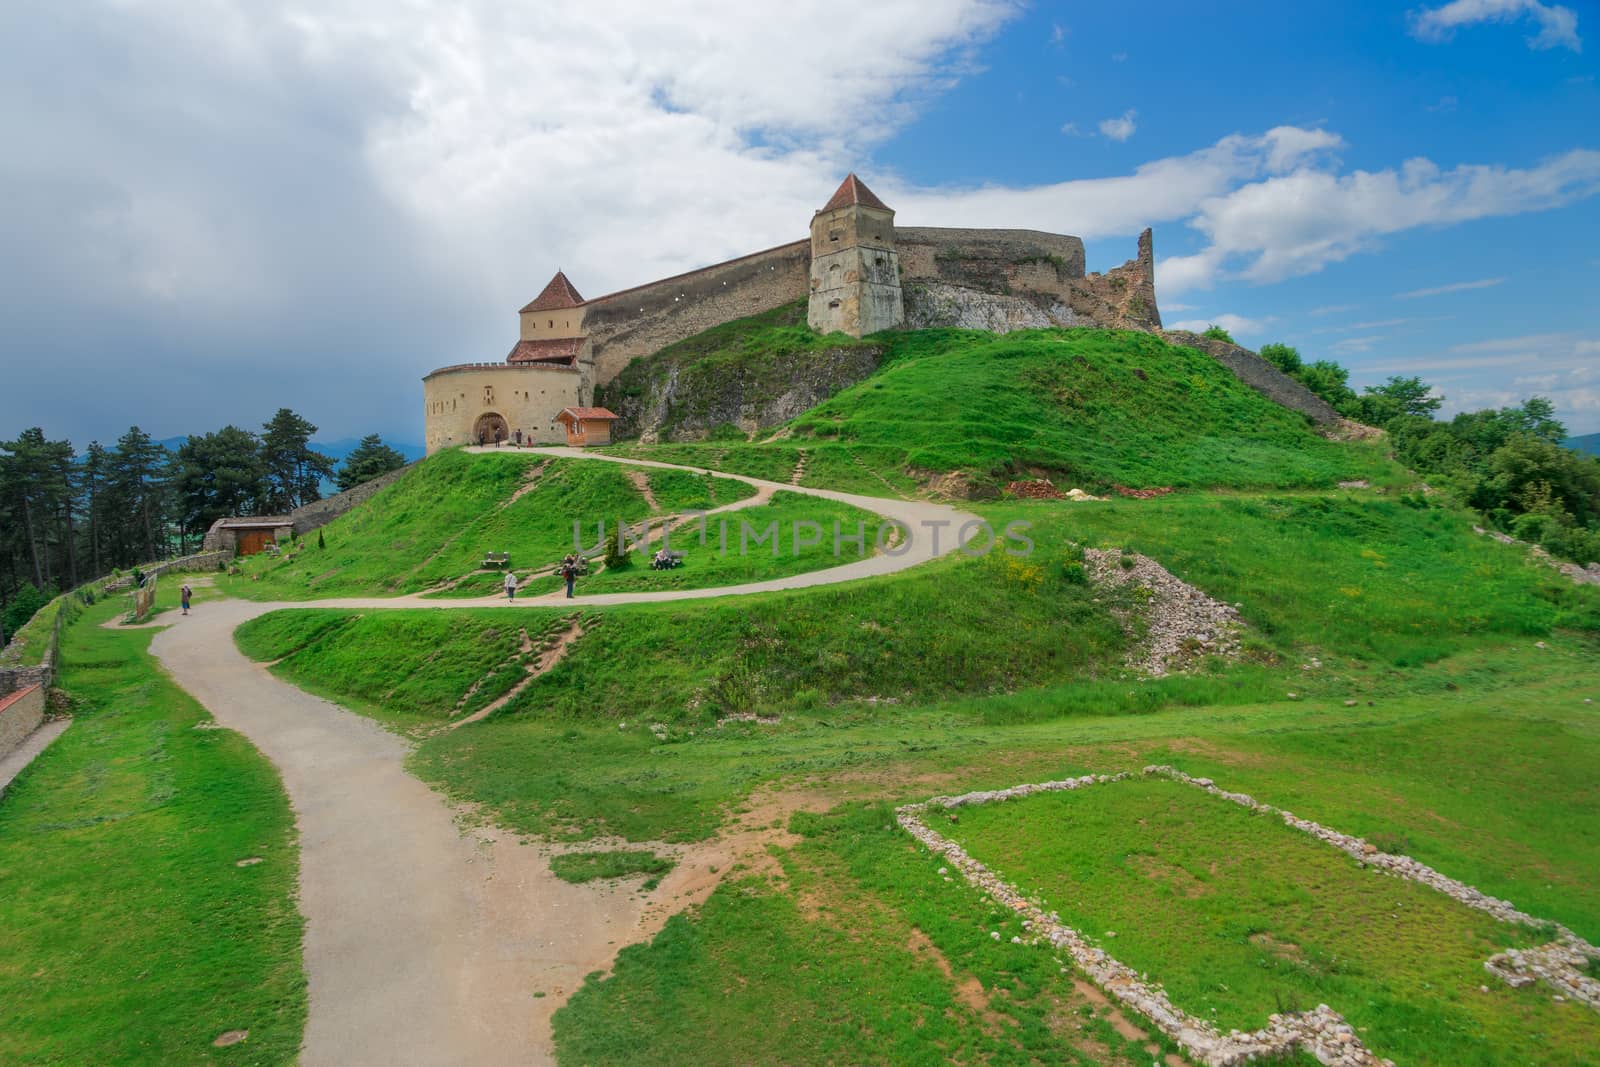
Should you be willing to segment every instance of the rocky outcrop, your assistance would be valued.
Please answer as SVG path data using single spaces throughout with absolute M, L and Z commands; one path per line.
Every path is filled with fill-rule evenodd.
M 1282 406 L 1301 412 L 1318 425 L 1332 427 L 1343 421 L 1335 409 L 1305 386 L 1289 376 L 1255 353 L 1236 344 L 1206 337 L 1189 331 L 1167 330 L 1160 333 L 1169 343 L 1201 351 L 1226 367 L 1248 386 Z
M 907 329 L 958 328 L 1003 333 L 1019 330 L 1075 325 L 1075 315 L 1071 309 L 1057 301 L 1047 304 L 1036 298 L 998 294 L 944 282 L 915 282 L 904 285 L 905 325 Z
M 880 346 L 866 344 L 766 353 L 735 359 L 727 352 L 704 358 L 646 360 L 629 366 L 615 381 L 598 389 L 595 401 L 621 416 L 613 431 L 615 437 L 637 437 L 646 442 L 700 440 L 730 424 L 747 434 L 779 426 L 805 412 L 842 389 L 873 374 L 885 353 Z

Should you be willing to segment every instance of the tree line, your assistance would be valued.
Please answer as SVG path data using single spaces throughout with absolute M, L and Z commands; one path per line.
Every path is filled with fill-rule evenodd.
M 176 450 L 166 448 L 134 425 L 109 448 L 94 440 L 81 455 L 68 440 L 50 440 L 39 427 L 27 429 L 14 440 L 0 441 L 0 619 L 8 635 L 52 595 L 120 569 L 195 552 L 217 518 L 232 515 L 277 515 L 319 499 L 324 478 L 345 490 L 405 464 L 405 457 L 372 433 L 340 465 L 309 447 L 317 427 L 288 408 L 281 409 L 256 433 L 232 425 L 188 440 Z
M 1482 515 L 1487 525 L 1543 547 L 1554 554 L 1584 564 L 1600 560 L 1600 460 L 1562 445 L 1568 435 L 1548 398 L 1533 396 L 1519 405 L 1460 413 L 1445 421 L 1436 417 L 1445 399 L 1419 377 L 1392 376 L 1380 385 L 1367 387 L 1359 394 L 1349 386 L 1349 370 L 1331 360 L 1304 361 L 1296 349 L 1286 344 L 1266 344 L 1258 354 L 1328 402 L 1341 416 L 1386 430 L 1398 460 Z

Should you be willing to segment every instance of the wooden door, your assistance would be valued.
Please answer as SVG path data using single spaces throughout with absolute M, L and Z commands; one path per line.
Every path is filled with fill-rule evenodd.
M 240 530 L 236 532 L 237 556 L 246 556 L 256 554 L 264 550 L 267 545 L 275 541 L 274 531 L 268 530 Z

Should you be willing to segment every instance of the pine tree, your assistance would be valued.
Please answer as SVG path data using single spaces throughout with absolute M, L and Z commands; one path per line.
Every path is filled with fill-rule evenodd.
M 362 438 L 359 444 L 346 458 L 337 475 L 337 484 L 342 492 L 406 465 L 406 459 L 400 452 L 382 442 L 379 434 L 369 434 Z

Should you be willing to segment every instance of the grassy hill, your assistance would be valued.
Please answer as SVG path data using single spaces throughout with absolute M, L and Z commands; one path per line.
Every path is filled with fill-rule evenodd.
M 792 472 L 804 454 L 806 483 L 879 493 L 909 492 L 937 475 L 958 471 L 987 486 L 1035 474 L 1091 490 L 1119 484 L 1131 487 L 1328 488 L 1343 480 L 1405 481 L 1379 445 L 1334 442 L 1317 435 L 1304 417 L 1262 397 L 1207 355 L 1137 332 L 1079 329 L 1021 331 L 999 336 L 972 331 L 938 330 L 882 334 L 870 339 L 885 349 L 880 368 L 869 377 L 843 389 L 757 444 L 721 440 L 654 448 L 652 454 L 770 477 Z M 746 319 L 720 329 L 720 344 L 702 358 L 717 367 L 735 354 L 745 364 L 792 359 L 795 328 Z
M 736 480 L 671 470 L 631 470 L 613 463 L 550 459 L 513 451 L 480 455 L 452 449 L 431 457 L 368 501 L 277 556 L 257 555 L 239 561 L 239 575 L 221 580 L 228 593 L 254 599 L 313 599 L 338 596 L 425 593 L 446 597 L 484 596 L 499 591 L 504 573 L 480 567 L 486 552 L 507 552 L 519 577 L 547 570 L 574 548 L 574 522 L 580 523 L 584 547 L 595 546 L 600 522 L 611 532 L 618 520 L 634 525 L 649 517 L 715 508 L 747 499 L 755 488 Z M 726 556 L 704 549 L 687 533 L 673 544 L 688 551 L 685 567 L 668 573 L 651 572 L 640 562 L 620 572 L 595 572 L 593 592 L 642 588 L 685 588 L 780 576 L 835 564 L 830 545 L 778 558 Z M 852 526 L 859 521 L 875 532 L 876 518 L 846 505 L 801 503 L 780 492 L 770 502 L 733 513 L 731 538 L 737 543 L 740 520 L 759 530 L 776 521 L 786 534 L 795 518 Z M 535 578 L 528 592 L 548 591 L 559 584 L 554 577 Z
M 1571 438 L 1564 443 L 1570 448 L 1593 455 L 1600 456 L 1600 432 Z

